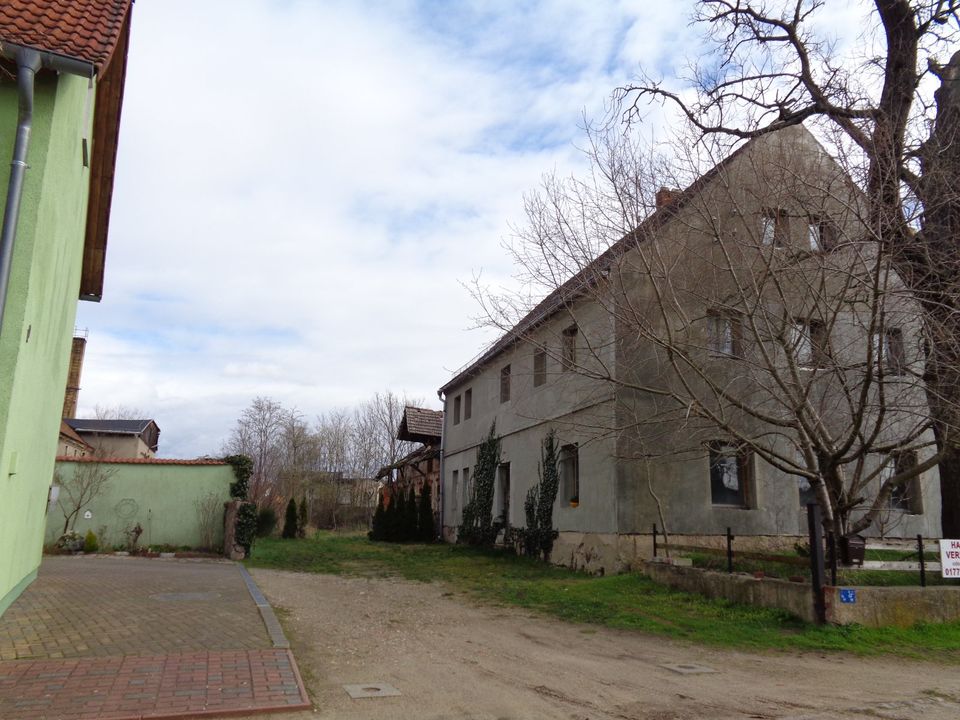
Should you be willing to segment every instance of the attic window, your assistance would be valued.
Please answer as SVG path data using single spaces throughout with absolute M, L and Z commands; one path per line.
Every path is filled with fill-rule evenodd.
M 511 382 L 511 365 L 506 365 L 501 369 L 500 378 L 500 402 L 504 403 L 510 400 Z
M 533 383 L 534 387 L 538 387 L 546 383 L 546 351 L 541 348 L 534 351 L 533 360 Z
M 786 246 L 789 233 L 788 222 L 788 218 L 786 212 L 781 209 L 765 209 L 762 213 L 760 221 L 761 241 L 764 246 L 781 247 Z
M 463 419 L 466 420 L 470 419 L 472 415 L 472 389 L 468 389 L 464 392 L 463 399 L 464 399 L 463 406 Z
M 562 337 L 562 362 L 564 370 L 571 370 L 575 368 L 577 359 L 576 354 L 576 344 L 578 328 L 575 324 L 563 330 Z

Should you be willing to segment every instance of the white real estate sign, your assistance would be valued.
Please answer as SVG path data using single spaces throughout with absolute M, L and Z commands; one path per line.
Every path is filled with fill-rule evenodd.
M 941 571 L 942 577 L 947 578 L 960 578 L 960 540 L 954 539 L 940 539 Z

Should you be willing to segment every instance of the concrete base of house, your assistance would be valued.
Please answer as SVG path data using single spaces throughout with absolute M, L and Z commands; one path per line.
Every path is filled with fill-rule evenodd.
M 38 569 L 34 569 L 1 598 L 0 596 L 0 616 L 2 616 L 7 609 L 19 596 L 36 578 L 38 573 Z

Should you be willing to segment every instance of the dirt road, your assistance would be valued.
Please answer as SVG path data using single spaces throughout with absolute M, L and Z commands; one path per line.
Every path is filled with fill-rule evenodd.
M 256 570 L 252 574 L 284 621 L 319 718 L 390 720 L 476 719 L 665 720 L 748 718 L 818 719 L 885 718 L 901 720 L 955 720 L 960 717 L 960 671 L 959 667 L 890 659 L 859 659 L 848 656 L 738 652 L 702 648 L 651 636 L 564 623 L 511 608 L 480 606 L 438 585 Z M 398 697 L 351 700 L 342 685 L 387 682 L 403 693 Z M 684 675 L 664 665 L 703 665 L 717 672 Z M 301 720 L 302 714 L 279 717 Z

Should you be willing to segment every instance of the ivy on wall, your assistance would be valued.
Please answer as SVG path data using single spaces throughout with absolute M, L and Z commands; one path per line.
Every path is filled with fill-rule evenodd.
M 479 546 L 492 547 L 500 530 L 504 525 L 500 522 L 493 522 L 492 514 L 495 486 L 496 473 L 500 463 L 500 439 L 497 435 L 494 421 L 487 436 L 478 448 L 471 494 L 471 498 L 462 511 L 462 521 L 458 531 L 458 542 Z
M 252 460 L 249 456 L 240 454 L 223 457 L 223 462 L 231 465 L 236 479 L 230 486 L 230 494 L 232 498 L 244 500 L 247 498 L 249 479 L 252 474 L 254 465 Z

